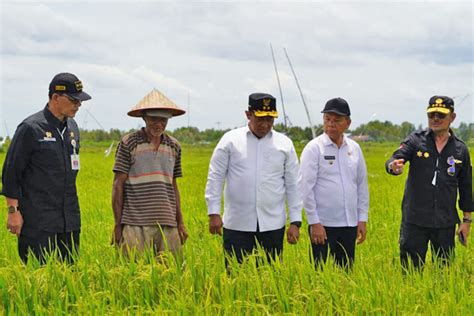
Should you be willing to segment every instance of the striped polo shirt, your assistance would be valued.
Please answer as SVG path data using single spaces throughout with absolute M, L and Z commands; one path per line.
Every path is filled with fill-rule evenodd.
M 160 146 L 157 150 L 148 139 L 144 129 L 125 135 L 121 140 L 117 149 L 113 171 L 127 174 L 128 178 L 125 183 L 123 197 L 122 224 L 141 226 L 160 224 L 162 226 L 177 226 L 176 215 L 176 198 L 173 186 L 173 179 L 182 176 L 181 165 L 181 147 L 177 140 L 166 134 L 162 133 Z

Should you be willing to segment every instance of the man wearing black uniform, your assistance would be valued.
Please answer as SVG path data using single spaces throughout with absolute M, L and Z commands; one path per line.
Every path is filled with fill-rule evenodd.
M 450 256 L 454 255 L 456 224 L 460 224 L 457 232 L 460 242 L 466 246 L 470 228 L 472 205 L 472 181 L 471 176 L 472 170 L 469 152 L 465 144 L 454 135 L 450 127 L 456 116 L 454 112 L 454 102 L 451 98 L 444 96 L 432 96 L 427 109 L 429 129 L 415 132 L 407 137 L 386 163 L 386 171 L 393 175 L 400 175 L 403 171 L 404 164 L 409 160 L 410 166 L 402 204 L 402 220 L 400 232 L 400 255 L 402 266 L 407 267 L 409 257 L 416 268 L 423 266 L 429 241 L 431 246 L 433 258 L 440 258 L 442 263 L 447 263 Z M 459 190 L 459 207 L 463 212 L 463 219 L 461 223 L 455 206 Z
M 45 260 L 45 254 L 57 249 L 61 259 L 71 263 L 73 258 L 71 254 L 79 249 L 80 213 L 76 187 L 76 178 L 79 167 L 79 131 L 76 123 L 73 119 L 82 102 L 92 98 L 82 90 L 82 83 L 75 75 L 68 73 L 60 73 L 54 77 L 49 86 L 49 101 L 43 110 L 25 119 L 17 128 L 7 153 L 3 168 L 2 181 L 3 187 L 1 192 L 6 198 L 8 210 L 7 229 L 18 237 L 18 246 L 20 258 L 26 263 L 30 252 L 43 264 Z

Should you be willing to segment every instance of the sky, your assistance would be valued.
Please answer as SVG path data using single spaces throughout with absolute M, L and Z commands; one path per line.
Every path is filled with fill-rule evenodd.
M 254 92 L 265 92 L 275 95 L 280 116 L 276 123 L 283 122 L 283 110 L 271 54 L 270 43 L 274 49 L 282 90 L 286 115 L 293 126 L 309 126 L 303 103 L 285 53 L 286 48 L 301 87 L 313 125 L 322 122 L 321 111 L 327 100 L 338 96 L 346 99 L 352 109 L 352 128 L 375 119 L 399 124 L 404 121 L 426 126 L 426 107 L 432 95 L 447 95 L 455 98 L 457 117 L 454 126 L 462 122 L 473 123 L 473 71 L 474 59 L 473 36 L 473 1 L 300 1 L 206 1 L 15 1 L 1 0 L 0 136 L 12 133 L 24 118 L 42 109 L 47 102 L 48 85 L 54 75 L 60 72 L 70 72 L 77 75 L 93 99 L 83 103 L 76 117 L 79 126 L 86 129 L 115 128 L 126 130 L 144 125 L 141 119 L 129 117 L 125 114 L 155 87 L 189 113 L 169 120 L 168 129 L 191 125 L 200 128 L 231 128 L 244 125 L 246 121 L 244 112 L 248 105 L 248 95 Z

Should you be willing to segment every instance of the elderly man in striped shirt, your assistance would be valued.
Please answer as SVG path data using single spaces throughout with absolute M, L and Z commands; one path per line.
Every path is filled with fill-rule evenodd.
M 181 165 L 181 147 L 177 140 L 165 133 L 165 128 L 170 117 L 186 113 L 156 90 L 155 89 L 127 114 L 136 117 L 142 117 L 146 124 L 145 128 L 124 136 L 118 146 L 113 170 L 115 174 L 113 185 L 112 202 L 115 221 L 115 226 L 113 234 L 113 242 L 121 247 L 126 255 L 132 250 L 140 253 L 147 249 L 151 249 L 158 254 L 168 249 L 174 255 L 181 254 L 181 248 L 188 236 L 185 228 L 181 211 L 179 192 L 176 179 L 182 176 Z

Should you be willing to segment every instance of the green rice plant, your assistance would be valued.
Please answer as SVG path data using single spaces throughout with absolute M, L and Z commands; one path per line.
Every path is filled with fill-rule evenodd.
M 448 267 L 438 267 L 428 259 L 424 271 L 403 273 L 399 263 L 398 250 L 398 238 L 401 214 L 400 208 L 405 176 L 395 177 L 386 175 L 383 164 L 397 146 L 396 144 L 363 144 L 368 170 L 371 200 L 367 240 L 356 249 L 356 260 L 353 269 L 348 272 L 335 266 L 331 259 L 320 269 L 315 270 L 311 262 L 307 226 L 304 222 L 298 245 L 285 244 L 282 258 L 271 265 L 259 263 L 265 256 L 260 249 L 241 265 L 234 260 L 230 260 L 231 274 L 226 271 L 221 237 L 209 234 L 204 192 L 209 161 L 213 148 L 202 146 L 183 146 L 183 178 L 178 180 L 181 193 L 183 214 L 190 237 L 184 248 L 184 262 L 177 261 L 168 254 L 159 262 L 149 251 L 142 256 L 123 257 L 115 247 L 110 245 L 113 223 L 111 196 L 113 156 L 104 157 L 101 146 L 83 147 L 81 154 L 81 170 L 78 177 L 78 189 L 82 215 L 81 251 L 75 265 L 59 263 L 53 255 L 43 267 L 33 260 L 23 266 L 17 254 L 16 238 L 5 230 L 6 210 L 0 220 L 0 314 L 13 315 L 64 315 L 69 314 L 92 315 L 140 315 L 159 314 L 202 315 L 294 315 L 377 314 L 472 315 L 474 310 L 474 257 L 471 237 L 468 247 L 457 246 L 454 262 Z M 4 159 L 4 153 L 0 153 L 0 162 Z

